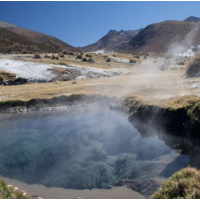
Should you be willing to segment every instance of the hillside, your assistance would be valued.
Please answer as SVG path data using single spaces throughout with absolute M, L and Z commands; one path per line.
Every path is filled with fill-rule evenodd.
M 0 22 L 0 28 L 5 28 L 14 27 L 18 27 L 15 25 L 11 24 L 1 21 Z
M 200 26 L 200 23 L 195 23 L 188 21 L 165 21 L 163 22 L 149 25 L 144 29 L 136 36 L 132 39 L 130 41 L 126 46 L 120 49 L 120 52 L 149 52 L 164 53 L 168 52 L 179 53 L 186 51 L 191 45 L 196 45 L 200 44 L 200 34 L 199 30 Z
M 54 37 L 41 33 L 26 29 L 18 27 L 14 25 L 3 22 L 0 21 L 0 52 L 3 53 L 19 53 L 28 52 L 26 53 L 33 52 L 33 53 L 38 52 L 42 53 L 49 52 L 59 52 L 64 50 L 71 51 L 79 51 L 79 50 L 72 46 Z
M 100 50 L 109 51 L 116 51 L 120 48 L 121 48 L 125 45 L 142 30 L 131 30 L 125 31 L 123 30 L 119 31 L 111 30 L 104 36 L 101 39 L 94 43 L 90 45 L 80 48 L 83 52 L 88 52 Z

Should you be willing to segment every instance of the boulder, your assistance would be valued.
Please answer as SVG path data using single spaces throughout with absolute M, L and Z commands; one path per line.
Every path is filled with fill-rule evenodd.
M 1 76 L 0 79 L 0 85 L 6 85 L 6 83 L 5 83 L 3 78 Z
M 131 59 L 129 62 L 130 63 L 136 63 L 136 61 Z
M 70 52 L 69 55 L 74 55 L 74 52 Z
M 87 62 L 88 61 L 87 58 L 83 58 L 82 61 L 83 62 Z
M 41 59 L 41 56 L 38 54 L 34 54 L 33 58 L 37 59 Z
M 8 80 L 6 81 L 6 85 L 19 85 L 24 84 L 28 82 L 27 79 L 19 77 L 14 80 Z
M 28 52 L 24 50 L 23 52 L 22 50 L 22 54 L 28 54 Z
M 77 55 L 76 59 L 83 59 L 82 55 L 78 54 L 80 55 Z
M 60 57 L 65 57 L 64 54 L 59 54 Z
M 88 62 L 93 63 L 94 63 L 94 61 L 91 57 L 89 60 L 88 58 Z
M 43 57 L 47 58 L 51 58 L 51 56 L 46 55 Z
M 92 55 L 88 54 L 87 54 L 84 56 L 91 58 L 92 58 Z
M 66 55 L 70 55 L 69 54 L 67 51 L 63 51 L 62 54 Z
M 17 85 L 26 84 L 28 82 L 27 79 L 19 77 L 17 78 L 13 81 L 13 85 Z

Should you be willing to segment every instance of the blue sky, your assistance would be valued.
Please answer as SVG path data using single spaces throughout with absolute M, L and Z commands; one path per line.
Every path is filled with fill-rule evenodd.
M 109 31 L 112 30 L 133 30 L 143 28 L 152 23 L 160 22 L 166 20 L 182 20 L 192 15 L 195 16 L 200 17 L 199 7 L 200 9 L 200 2 L 0 2 L 0 20 L 17 25 L 21 27 L 48 34 L 56 37 L 74 46 L 84 46 L 95 42 Z

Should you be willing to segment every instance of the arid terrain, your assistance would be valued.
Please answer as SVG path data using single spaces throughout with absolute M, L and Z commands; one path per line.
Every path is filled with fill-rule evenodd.
M 36 63 L 38 64 L 47 64 L 50 66 L 54 65 L 60 68 L 60 64 L 65 65 L 82 67 L 86 69 L 94 68 L 95 69 L 112 70 L 120 73 L 110 77 L 99 77 L 83 79 L 74 79 L 67 81 L 57 81 L 45 83 L 31 83 L 23 85 L 5 86 L 1 86 L 1 94 L 0 101 L 13 100 L 29 100 L 35 98 L 49 98 L 62 95 L 81 94 L 89 94 L 87 95 L 95 94 L 119 97 L 128 96 L 135 96 L 144 101 L 161 104 L 170 99 L 176 97 L 180 97 L 188 95 L 199 95 L 199 78 L 186 78 L 186 66 L 177 64 L 176 60 L 172 58 L 170 66 L 168 64 L 164 70 L 162 66 L 165 61 L 165 57 L 160 57 L 155 55 L 151 56 L 137 58 L 133 55 L 129 54 L 115 54 L 113 58 L 113 54 L 91 54 L 95 63 L 83 62 L 75 57 L 77 56 L 65 56 L 65 58 L 60 58 L 59 60 L 55 60 L 44 58 L 45 54 L 41 55 L 42 59 L 32 59 L 33 55 L 21 55 L 1 55 L 0 60 L 1 61 L 5 59 L 8 61 L 13 60 Z M 7 72 L 14 72 L 9 69 L 11 64 L 3 68 Z M 137 63 L 128 63 L 132 58 Z M 111 58 L 111 62 L 106 62 L 108 56 Z
M 26 29 L 10 24 L 0 21 L 0 44 L 1 42 L 0 51 L 2 53 L 15 53 L 46 52 L 58 52 L 65 49 L 65 50 L 74 51 L 78 51 L 77 49 L 66 43 L 54 37 L 41 33 Z

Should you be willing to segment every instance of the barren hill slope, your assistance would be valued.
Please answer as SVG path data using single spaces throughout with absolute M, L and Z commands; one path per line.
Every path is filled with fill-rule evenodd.
M 72 46 L 54 37 L 41 33 L 26 29 L 18 27 L 14 25 L 10 24 L 0 21 L 0 52 L 3 53 L 9 53 L 32 52 L 59 52 L 63 50 L 74 51 L 79 51 L 79 50 Z
M 184 51 L 188 49 L 191 45 L 199 45 L 200 43 L 200 24 L 199 22 L 193 23 L 195 22 L 185 21 L 165 21 L 163 22 L 149 25 L 144 29 L 136 36 L 132 39 L 130 41 L 127 45 L 120 50 L 122 52 L 148 52 L 165 53 L 171 51 L 176 51 L 179 53 L 178 51 Z
M 15 25 L 11 24 L 1 21 L 0 22 L 0 28 L 4 28 L 13 27 L 18 27 Z

